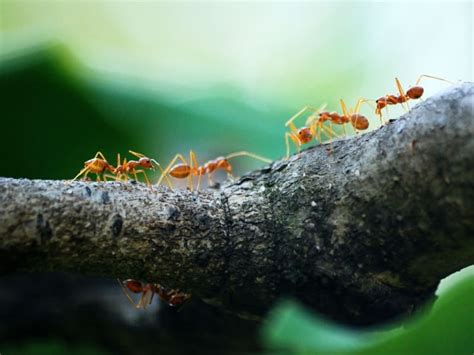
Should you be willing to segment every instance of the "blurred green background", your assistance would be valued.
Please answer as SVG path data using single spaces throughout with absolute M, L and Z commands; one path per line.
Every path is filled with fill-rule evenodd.
M 130 149 L 144 153 L 165 164 L 178 152 L 186 154 L 191 149 L 195 150 L 200 162 L 238 150 L 248 150 L 277 160 L 284 155 L 284 122 L 303 106 L 327 103 L 329 110 L 339 110 L 338 101 L 341 97 L 351 105 L 360 97 L 375 99 L 389 93 L 396 93 L 394 78 L 398 76 L 406 88 L 414 83 L 420 74 L 430 74 L 451 80 L 473 81 L 473 1 L 443 2 L 274 2 L 212 2 L 10 1 L 0 0 L 0 41 L 1 153 L 0 176 L 63 179 L 73 178 L 84 162 L 100 149 L 112 163 L 117 153 L 124 154 Z M 474 335 L 468 328 L 473 309 L 466 309 L 453 333 Z M 426 97 L 447 87 L 446 83 L 427 79 L 424 83 Z M 235 162 L 238 174 L 259 166 L 259 162 L 242 159 Z M 371 117 L 371 129 L 377 128 L 378 121 L 369 107 L 363 107 L 363 113 Z M 471 289 L 464 287 L 456 297 L 466 300 L 474 296 Z M 282 348 L 310 353 L 315 349 L 291 347 L 291 338 Z M 337 342 L 346 330 L 329 327 Z M 404 111 L 400 108 L 390 110 L 390 118 L 395 118 Z M 310 320 L 305 330 L 310 334 L 314 326 Z M 461 280 L 469 276 L 466 271 L 456 278 Z M 278 346 L 279 338 L 271 344 Z
M 166 2 L 6 1 L 0 3 L 0 35 L 1 42 L 0 75 L 3 163 L 0 167 L 0 175 L 36 178 L 70 178 L 100 149 L 113 162 L 117 152 L 125 154 L 128 149 L 142 152 L 165 164 L 178 152 L 185 153 L 194 148 L 200 162 L 238 150 L 249 150 L 274 159 L 284 156 L 284 122 L 303 106 L 327 103 L 330 110 L 339 110 L 338 101 L 342 97 L 351 105 L 361 96 L 374 99 L 384 94 L 396 92 L 394 79 L 397 75 L 407 87 L 415 82 L 418 76 L 425 73 L 453 80 L 472 80 L 472 2 L 441 3 L 431 6 L 427 3 L 325 2 L 268 3 Z M 426 96 L 446 87 L 446 83 L 426 79 Z M 241 158 L 236 164 L 240 173 L 261 164 Z M 377 122 L 369 106 L 362 110 L 372 118 L 371 128 L 377 128 Z M 390 110 L 391 118 L 404 111 Z

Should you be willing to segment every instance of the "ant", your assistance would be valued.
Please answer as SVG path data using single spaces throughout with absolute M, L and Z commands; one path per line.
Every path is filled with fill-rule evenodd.
M 234 179 L 232 172 L 232 167 L 229 161 L 229 159 L 241 156 L 248 156 L 266 163 L 271 163 L 271 160 L 246 151 L 235 152 L 224 157 L 219 157 L 213 160 L 208 161 L 204 165 L 200 166 L 197 161 L 195 153 L 190 149 L 189 158 L 189 163 L 182 154 L 176 154 L 164 171 L 157 183 L 159 185 L 164 177 L 166 177 L 168 174 L 175 178 L 180 179 L 189 178 L 189 189 L 193 191 L 193 175 L 198 177 L 197 191 L 199 189 L 202 175 L 208 174 L 208 181 L 210 186 L 212 184 L 212 180 L 211 176 L 213 172 L 220 169 L 226 171 L 229 178 Z M 182 163 L 174 165 L 178 158 Z
M 169 290 L 157 283 L 154 284 L 150 283 L 145 284 L 139 281 L 131 279 L 129 279 L 122 282 L 119 279 L 118 281 L 121 286 L 124 293 L 127 298 L 135 308 L 140 309 L 140 308 L 145 309 L 152 302 L 155 292 L 159 296 L 162 301 L 166 302 L 169 306 L 176 307 L 181 305 L 191 298 L 190 294 L 183 293 L 176 290 Z M 142 293 L 138 303 L 135 303 L 127 291 L 128 290 L 134 293 Z
M 301 150 L 301 145 L 308 143 L 314 138 L 320 143 L 322 142 L 320 132 L 322 129 L 327 135 L 329 131 L 329 136 L 331 137 L 333 133 L 323 125 L 317 125 L 317 118 L 320 111 L 324 109 L 326 105 L 324 103 L 319 109 L 309 106 L 304 107 L 294 115 L 286 122 L 285 126 L 290 128 L 291 132 L 285 132 L 286 154 L 286 158 L 288 158 L 290 154 L 290 148 L 289 139 L 291 139 L 299 151 Z M 299 129 L 294 125 L 293 121 L 297 118 L 304 114 L 307 110 L 313 113 L 307 118 L 305 125 Z M 319 131 L 316 129 L 319 128 Z
M 405 105 L 409 108 L 407 101 L 412 100 L 420 99 L 424 92 L 424 88 L 421 86 L 419 84 L 422 78 L 429 78 L 444 81 L 452 84 L 452 82 L 441 78 L 428 75 L 421 75 L 417 80 L 414 86 L 410 88 L 405 92 L 402 87 L 400 82 L 398 78 L 395 78 L 396 84 L 400 95 L 391 95 L 389 94 L 379 98 L 380 99 L 375 100 L 376 106 L 375 112 L 379 117 L 382 123 L 382 109 L 386 108 L 388 114 L 388 105 L 407 104 Z
M 357 101 L 355 110 L 347 110 L 345 103 L 341 98 L 340 103 L 343 112 L 342 116 L 336 112 L 321 111 L 324 107 L 317 109 L 307 106 L 305 107 L 292 117 L 285 125 L 290 127 L 291 132 L 285 133 L 287 153 L 286 158 L 288 158 L 290 154 L 289 137 L 292 140 L 299 151 L 301 147 L 301 145 L 309 142 L 314 138 L 320 143 L 322 142 L 320 133 L 322 132 L 329 135 L 329 139 L 331 142 L 333 136 L 336 136 L 332 128 L 332 124 L 342 125 L 345 135 L 348 135 L 345 126 L 349 122 L 358 134 L 358 130 L 364 130 L 368 128 L 369 122 L 367 118 L 359 113 L 360 105 L 366 100 L 360 99 Z M 292 121 L 302 114 L 307 110 L 314 111 L 308 118 L 305 125 L 298 130 Z M 328 120 L 331 126 L 327 129 L 323 124 Z
M 99 151 L 98 151 L 95 156 L 91 159 L 84 162 L 84 168 L 76 175 L 72 181 L 75 181 L 80 175 L 84 174 L 83 180 L 86 180 L 89 173 L 94 173 L 97 177 L 97 181 L 101 181 L 100 175 L 102 174 L 105 182 L 108 176 L 104 174 L 106 170 L 112 173 L 116 170 L 114 167 L 108 163 L 104 155 Z
M 127 162 L 127 160 L 125 157 L 123 163 L 120 163 L 120 154 L 117 154 L 117 166 L 112 173 L 115 175 L 116 180 L 123 180 L 127 181 L 130 174 L 133 174 L 134 178 L 138 181 L 137 173 L 143 173 L 147 186 L 152 186 L 149 180 L 145 170 L 137 170 L 137 167 L 140 167 L 144 169 L 150 169 L 155 170 L 155 165 L 159 167 L 162 173 L 163 171 L 160 164 L 156 160 L 148 158 L 148 157 L 140 153 L 129 150 L 129 153 L 140 159 L 138 160 L 131 160 Z

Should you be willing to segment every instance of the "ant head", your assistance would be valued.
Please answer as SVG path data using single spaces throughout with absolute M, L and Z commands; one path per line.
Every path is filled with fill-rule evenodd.
M 299 140 L 303 143 L 306 143 L 310 141 L 313 137 L 310 128 L 306 127 L 302 127 L 298 132 L 298 136 Z
M 144 288 L 141 282 L 136 280 L 130 279 L 123 281 L 123 285 L 127 288 L 132 292 L 135 293 L 142 293 Z
M 147 157 L 143 157 L 139 159 L 139 165 L 145 168 L 154 168 L 153 166 L 152 159 L 151 159 Z
M 406 95 L 411 99 L 418 99 L 422 96 L 424 91 L 423 87 L 419 86 L 414 86 L 407 90 Z

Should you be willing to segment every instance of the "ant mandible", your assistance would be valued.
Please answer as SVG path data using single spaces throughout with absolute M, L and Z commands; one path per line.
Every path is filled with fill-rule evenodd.
M 97 181 L 101 181 L 100 175 L 102 174 L 105 182 L 107 180 L 107 176 L 103 174 L 107 171 L 112 173 L 115 171 L 115 167 L 114 167 L 108 163 L 104 155 L 99 151 L 98 151 L 95 156 L 91 159 L 84 162 L 84 168 L 76 175 L 72 181 L 74 181 L 80 177 L 83 173 L 84 175 L 83 180 L 86 180 L 89 173 L 94 173 L 97 177 Z
M 226 171 L 229 178 L 234 179 L 232 172 L 232 167 L 229 161 L 229 159 L 241 156 L 248 156 L 266 163 L 271 163 L 271 160 L 249 152 L 245 151 L 236 152 L 228 155 L 225 157 L 219 157 L 213 160 L 211 160 L 201 166 L 198 164 L 195 153 L 190 149 L 189 158 L 189 163 L 182 154 L 176 154 L 164 171 L 157 183 L 159 185 L 168 174 L 173 177 L 179 179 L 183 179 L 188 178 L 189 185 L 189 189 L 193 191 L 193 176 L 197 176 L 198 178 L 197 190 L 199 190 L 202 175 L 208 174 L 208 179 L 210 186 L 212 182 L 211 176 L 213 172 L 220 169 Z M 174 165 L 178 158 L 182 163 Z
M 146 309 L 147 306 L 151 304 L 155 292 L 159 296 L 162 301 L 166 302 L 169 306 L 176 307 L 181 305 L 191 298 L 190 294 L 183 293 L 176 290 L 168 290 L 159 284 L 155 283 L 155 284 L 150 283 L 144 284 L 138 280 L 129 279 L 122 282 L 118 280 L 126 297 L 135 308 L 140 309 Z M 128 290 L 134 293 L 141 293 L 140 300 L 136 304 L 127 291 Z
M 414 86 L 410 88 L 405 92 L 398 78 L 395 78 L 397 88 L 399 92 L 399 96 L 389 94 L 379 98 L 380 99 L 375 100 L 376 106 L 375 112 L 379 117 L 382 123 L 382 112 L 383 108 L 386 108 L 388 114 L 388 105 L 406 104 L 409 109 L 407 101 L 412 100 L 420 99 L 424 92 L 424 88 L 422 86 L 418 86 L 422 78 L 429 78 L 443 81 L 453 84 L 450 81 L 437 77 L 429 75 L 421 75 L 417 80 Z

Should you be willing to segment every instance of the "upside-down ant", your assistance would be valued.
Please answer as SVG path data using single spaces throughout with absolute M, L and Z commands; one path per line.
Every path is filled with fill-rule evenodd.
M 136 309 L 146 309 L 147 306 L 151 304 L 154 294 L 158 294 L 161 300 L 167 303 L 169 306 L 176 307 L 181 305 L 191 298 L 190 294 L 183 293 L 176 290 L 169 290 L 157 283 L 147 283 L 145 284 L 139 281 L 131 279 L 129 279 L 122 282 L 118 280 L 126 297 Z M 134 293 L 142 293 L 138 303 L 135 303 L 127 291 L 128 290 Z

